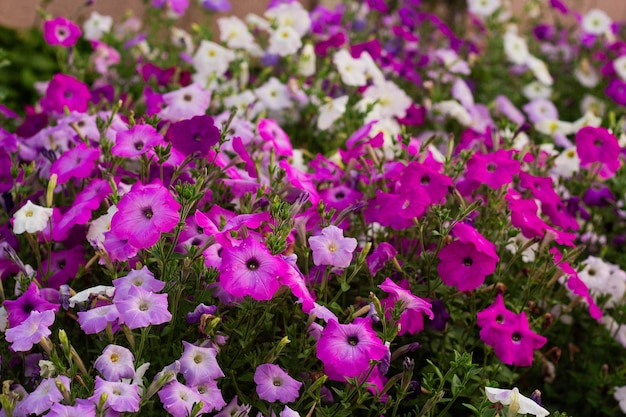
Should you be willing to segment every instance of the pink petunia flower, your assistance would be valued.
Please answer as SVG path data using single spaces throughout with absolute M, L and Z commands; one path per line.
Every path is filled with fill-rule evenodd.
M 164 144 L 164 139 L 162 135 L 157 132 L 155 128 L 150 125 L 144 124 L 138 124 L 127 130 L 117 132 L 115 140 L 115 145 L 110 149 L 113 155 L 130 158 L 139 156 L 149 151 L 155 146 Z
M 513 177 L 519 173 L 521 165 L 520 162 L 512 157 L 512 152 L 502 149 L 495 152 L 484 154 L 477 153 L 472 156 L 467 163 L 467 179 L 476 180 L 484 184 L 493 189 L 498 189 L 504 185 L 509 184 L 513 181 Z
M 145 186 L 136 186 L 128 193 L 124 195 L 117 205 L 118 209 L 111 221 L 111 230 L 115 236 L 121 239 L 127 239 L 132 246 L 138 249 L 151 247 L 157 242 L 162 232 L 168 232 L 174 229 L 180 218 L 178 211 L 182 206 L 173 198 L 169 190 L 157 183 Z
M 222 268 L 220 276 L 220 281 L 225 291 L 234 296 L 239 297 L 250 296 L 256 300 L 262 301 L 271 299 L 280 286 L 279 278 L 283 273 L 285 266 L 283 260 L 271 254 L 263 244 L 250 236 L 238 245 L 231 248 L 223 247 L 222 252 Z
M 69 393 L 70 387 L 70 379 L 65 376 L 59 376 L 55 378 L 47 378 L 41 381 L 35 390 L 27 396 L 21 404 L 21 408 L 25 413 L 25 415 L 35 414 L 40 415 L 51 408 L 55 404 L 63 400 L 63 395 L 56 384 L 61 384 Z
M 299 390 L 302 385 L 302 383 L 294 379 L 277 365 L 266 363 L 258 366 L 255 371 L 254 378 L 254 382 L 257 384 L 256 391 L 260 399 L 270 402 L 274 402 L 279 401 L 283 403 L 287 403 L 295 401 L 299 396 Z
M 119 313 L 115 305 L 111 304 L 93 308 L 86 311 L 80 311 L 77 313 L 78 317 L 78 323 L 85 334 L 96 334 L 106 329 L 109 323 L 114 323 L 119 317 Z
M 48 329 L 53 323 L 55 319 L 55 312 L 52 310 L 46 310 L 42 312 L 32 310 L 28 318 L 15 327 L 11 327 L 5 331 L 5 340 L 12 343 L 11 348 L 14 352 L 25 352 L 30 350 L 34 344 L 38 344 L 42 337 L 48 337 L 52 332 Z
M 619 158 L 620 148 L 617 138 L 605 128 L 599 127 L 585 126 L 577 132 L 575 137 L 577 153 L 582 165 L 597 162 L 608 164 L 613 162 Z
M 400 336 L 406 333 L 413 334 L 423 330 L 423 315 L 426 314 L 432 320 L 434 316 L 431 303 L 423 299 L 412 294 L 410 290 L 401 287 L 388 277 L 384 282 L 377 287 L 392 295 L 380 301 L 385 307 L 389 317 L 391 316 L 391 311 L 396 303 L 400 302 L 402 312 L 399 319 L 400 329 L 398 333 Z
M 82 33 L 80 27 L 73 22 L 62 17 L 56 17 L 58 18 L 46 20 L 44 23 L 44 38 L 49 45 L 54 46 L 56 45 L 66 47 L 74 46 Z
M 517 315 L 505 307 L 504 301 L 502 295 L 498 294 L 491 305 L 478 313 L 477 314 L 477 323 L 480 328 L 480 337 L 483 342 L 491 346 L 493 346 L 496 342 L 497 335 L 498 333 L 493 330 L 500 329 L 505 329 L 513 325 L 518 319 Z
M 329 265 L 340 268 L 345 268 L 349 266 L 352 260 L 352 255 L 357 246 L 356 239 L 343 236 L 343 230 L 334 225 L 330 225 L 322 230 L 321 235 L 313 236 L 309 238 L 309 244 L 313 252 L 313 258 L 315 265 Z
M 325 372 L 331 380 L 346 382 L 345 378 L 359 377 L 368 371 L 370 367 L 370 360 L 381 360 L 386 354 L 388 350 L 372 328 L 371 320 L 367 318 L 356 318 L 352 324 L 340 324 L 332 318 L 325 327 L 317 344 L 317 357 L 323 362 Z
M 91 96 L 87 85 L 68 75 L 62 74 L 55 74 L 49 83 L 46 91 L 46 95 L 41 100 L 41 105 L 45 110 L 61 114 L 64 112 L 64 108 L 67 107 L 69 111 L 75 111 L 83 113 L 88 110 L 88 106 Z
M 495 337 L 494 352 L 502 362 L 508 365 L 523 366 L 531 366 L 534 354 L 534 350 L 539 349 L 546 344 L 547 338 L 537 334 L 530 329 L 528 320 L 524 312 L 519 314 L 518 319 L 513 321 L 510 326 L 494 328 L 492 331 Z

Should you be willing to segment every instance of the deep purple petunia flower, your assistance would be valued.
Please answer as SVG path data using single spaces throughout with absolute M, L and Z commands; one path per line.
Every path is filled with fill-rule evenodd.
M 59 311 L 59 304 L 55 304 L 48 301 L 42 296 L 40 291 L 35 282 L 31 282 L 28 289 L 15 300 L 5 300 L 3 304 L 7 311 L 9 327 L 13 328 L 19 325 L 29 317 L 32 311 L 43 312 L 48 310 L 52 310 L 54 314 Z
M 182 120 L 172 124 L 168 130 L 166 136 L 172 144 L 172 147 L 178 150 L 186 156 L 196 154 L 200 157 L 206 157 L 209 153 L 210 149 L 219 142 L 220 136 L 220 129 L 216 126 L 213 117 L 206 115 L 195 116 L 190 119 Z
M 260 399 L 270 402 L 274 402 L 279 401 L 283 403 L 287 403 L 295 401 L 299 396 L 299 390 L 302 385 L 302 383 L 294 379 L 277 365 L 266 363 L 258 366 L 255 371 L 254 378 L 254 382 L 257 384 L 256 391 Z
M 370 367 L 369 360 L 380 360 L 384 357 L 388 350 L 373 329 L 370 318 L 358 318 L 349 324 L 340 324 L 332 318 L 323 330 L 317 345 L 317 356 L 324 364 L 324 369 L 329 378 L 333 380 L 345 382 L 345 378 L 359 377 L 368 371 Z
M 41 105 L 45 110 L 62 114 L 65 106 L 70 111 L 75 111 L 83 113 L 88 110 L 88 104 L 91 98 L 91 95 L 87 86 L 73 77 L 65 74 L 55 74 L 48 85 L 45 96 L 41 100 Z
M 201 6 L 210 11 L 217 12 L 225 12 L 229 11 L 233 8 L 228 0 L 201 0 Z
M 279 278 L 283 272 L 284 261 L 269 252 L 264 244 L 250 236 L 237 246 L 230 248 L 224 247 L 222 251 L 222 268 L 220 276 L 220 281 L 225 291 L 237 297 L 249 296 L 259 301 L 271 299 L 280 286 Z
M 73 22 L 62 17 L 57 17 L 57 18 L 44 21 L 44 38 L 48 44 L 53 46 L 57 45 L 65 47 L 69 47 L 74 46 L 82 33 L 80 27 Z
M 153 246 L 158 240 L 162 232 L 168 232 L 174 229 L 180 218 L 178 211 L 181 206 L 172 196 L 168 189 L 159 184 L 152 184 L 145 186 L 138 184 L 128 193 L 124 195 L 117 205 L 118 209 L 111 221 L 111 231 L 120 239 L 127 239 L 132 246 L 138 249 L 143 249 Z

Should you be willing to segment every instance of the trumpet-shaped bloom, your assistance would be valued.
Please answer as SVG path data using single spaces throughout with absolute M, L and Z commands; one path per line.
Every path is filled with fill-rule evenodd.
M 11 349 L 16 352 L 25 352 L 30 350 L 34 344 L 38 344 L 41 338 L 49 336 L 51 332 L 48 328 L 53 324 L 55 317 L 55 313 L 52 309 L 41 312 L 33 310 L 27 319 L 17 326 L 6 330 L 5 335 L 5 339 L 12 344 Z
M 373 329 L 369 318 L 356 318 L 352 324 L 340 324 L 332 318 L 323 331 L 317 345 L 317 356 L 324 364 L 325 372 L 331 380 L 343 381 L 347 378 L 358 377 L 366 373 L 370 367 L 369 360 L 381 360 L 388 351 L 381 340 Z
M 94 364 L 94 368 L 99 371 L 106 380 L 111 381 L 119 381 L 123 378 L 135 378 L 134 357 L 130 350 L 121 346 L 110 344 L 105 348 L 100 356 L 96 360 Z
M 193 407 L 194 403 L 198 403 L 202 401 L 198 395 L 192 389 L 181 383 L 175 380 L 165 385 L 158 393 L 159 398 L 163 404 L 166 411 L 175 417 L 185 417 L 189 416 Z
M 400 302 L 402 305 L 402 312 L 399 319 L 400 329 L 397 335 L 402 335 L 406 333 L 415 334 L 423 329 L 423 313 L 427 314 L 431 320 L 434 318 L 431 303 L 423 299 L 412 294 L 410 290 L 401 287 L 395 283 L 390 278 L 387 278 L 379 287 L 391 296 L 381 301 L 388 310 L 390 316 L 390 311 L 393 307 L 395 303 Z
M 13 328 L 17 326 L 30 317 L 32 311 L 36 311 L 42 313 L 48 310 L 52 311 L 55 313 L 59 311 L 59 304 L 55 304 L 50 302 L 44 298 L 35 282 L 31 282 L 28 289 L 15 300 L 8 300 L 4 301 L 3 305 L 6 309 L 8 322 L 10 327 Z
M 138 384 L 129 384 L 122 382 L 114 382 L 106 381 L 96 375 L 95 382 L 95 388 L 94 395 L 89 398 L 91 400 L 97 403 L 99 401 L 102 394 L 107 394 L 107 400 L 105 404 L 110 407 L 113 411 L 122 412 L 135 412 L 139 411 L 139 404 L 140 398 L 138 392 Z
M 100 152 L 98 148 L 90 148 L 86 145 L 81 143 L 65 153 L 58 159 L 54 162 L 50 168 L 50 173 L 58 175 L 57 184 L 64 184 L 72 178 L 86 178 L 90 176 L 100 156 Z
M 544 417 L 550 414 L 548 411 L 531 399 L 520 394 L 518 388 L 516 387 L 511 390 L 486 387 L 485 389 L 488 399 L 493 403 L 499 402 L 504 405 L 515 405 L 520 406 L 516 414 L 531 414 L 537 417 Z
M 45 97 L 41 99 L 41 104 L 44 109 L 56 113 L 63 114 L 65 106 L 70 111 L 75 111 L 83 113 L 88 110 L 88 102 L 92 98 L 87 85 L 68 75 L 62 74 L 55 74 L 47 87 Z
M 330 265 L 341 268 L 348 267 L 352 260 L 352 255 L 357 246 L 357 241 L 353 238 L 345 238 L 343 235 L 343 230 L 334 225 L 330 225 L 322 230 L 321 235 L 313 236 L 309 238 L 309 244 L 313 252 L 313 258 L 315 265 Z
M 34 233 L 44 230 L 47 226 L 49 220 L 53 213 L 53 209 L 39 206 L 34 204 L 29 199 L 14 215 L 13 232 L 16 234 L 21 234 L 25 232 Z
M 299 390 L 302 385 L 302 383 L 294 379 L 277 365 L 273 364 L 262 364 L 257 367 L 254 376 L 254 382 L 257 384 L 256 391 L 260 399 L 272 402 L 281 401 L 279 402 L 287 403 L 295 401 L 299 395 Z
M 63 399 L 63 395 L 56 384 L 60 383 L 64 387 L 66 391 L 70 391 L 70 381 L 68 377 L 64 376 L 59 376 L 55 378 L 47 378 L 41 381 L 35 390 L 24 399 L 21 405 L 21 409 L 28 415 L 33 414 L 40 415 L 51 408 L 55 404 L 59 402 Z
M 151 185 L 135 188 L 123 196 L 117 205 L 118 209 L 111 221 L 111 232 L 120 239 L 127 239 L 130 244 L 137 249 L 152 247 L 159 239 L 161 232 L 169 232 L 175 227 L 179 220 L 179 213 L 180 205 L 172 196 L 168 189 L 159 184 L 151 184 Z
M 617 138 L 606 129 L 601 127 L 585 126 L 577 132 L 575 137 L 577 153 L 582 165 L 593 162 L 610 163 L 618 159 L 620 151 L 620 147 Z
M 114 303 L 118 310 L 123 323 L 127 325 L 130 329 L 134 329 L 151 325 L 156 325 L 165 323 L 170 321 L 172 317 L 168 310 L 167 294 L 157 294 L 147 291 L 140 287 L 132 286 L 126 295 L 114 296 Z
M 258 301 L 271 299 L 280 286 L 279 278 L 286 266 L 282 260 L 272 255 L 262 243 L 257 241 L 253 237 L 248 237 L 238 246 L 222 249 L 222 270 L 220 276 L 220 281 L 225 291 L 237 297 L 250 296 Z
M 216 360 L 217 352 L 216 348 L 202 347 L 183 341 L 184 351 L 180 360 L 181 372 L 185 378 L 186 384 L 192 386 L 209 382 L 217 378 L 224 377 L 224 374 Z
M 81 35 L 81 28 L 71 21 L 62 17 L 57 17 L 57 18 L 44 21 L 44 38 L 48 44 L 53 46 L 56 45 L 66 47 L 70 47 L 76 44 L 77 40 Z
M 114 155 L 124 157 L 137 157 L 151 150 L 154 146 L 163 144 L 165 139 L 157 132 L 155 128 L 147 124 L 138 124 L 127 130 L 117 132 L 115 144 L 111 149 L 111 153 Z

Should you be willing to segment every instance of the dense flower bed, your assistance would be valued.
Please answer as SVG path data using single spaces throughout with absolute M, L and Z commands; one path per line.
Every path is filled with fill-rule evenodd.
M 464 22 L 454 30 L 415 0 L 346 2 L 331 11 L 321 6 L 309 12 L 296 1 L 272 1 L 264 16 L 220 17 L 216 35 L 204 24 L 194 25 L 190 33 L 176 26 L 176 18 L 186 12 L 188 0 L 153 0 L 144 24 L 131 16 L 119 24 L 95 12 L 77 22 L 46 14 L 42 37 L 56 49 L 62 71 L 37 86 L 42 98 L 25 109 L 0 108 L 0 237 L 0 340 L 1 416 L 249 416 L 442 416 L 549 415 L 614 416 L 626 410 L 626 302 L 626 228 L 624 159 L 626 87 L 626 30 L 599 9 L 580 15 L 559 0 L 526 2 L 525 16 L 513 16 L 501 0 L 469 0 Z M 208 12 L 228 12 L 227 0 L 203 0 Z

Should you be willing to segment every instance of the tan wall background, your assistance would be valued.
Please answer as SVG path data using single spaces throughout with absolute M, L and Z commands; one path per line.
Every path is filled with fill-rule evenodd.
M 93 9 L 104 15 L 111 15 L 118 21 L 127 10 L 132 10 L 136 16 L 142 17 L 144 8 L 142 0 L 96 0 L 94 5 L 90 7 L 85 7 L 86 0 L 51 0 L 46 10 L 55 16 L 60 15 L 74 19 L 80 16 L 87 17 Z M 37 17 L 37 8 L 42 0 L 0 0 L 0 25 L 18 28 L 26 28 L 42 23 Z M 626 0 L 564 0 L 567 5 L 581 12 L 594 8 L 599 8 L 607 11 L 614 20 L 621 21 L 626 21 Z M 232 13 L 241 16 L 251 12 L 262 14 L 270 0 L 231 0 L 233 7 Z M 197 0 L 189 0 L 193 7 L 180 22 L 181 26 L 194 20 L 194 15 L 200 12 Z M 329 5 L 336 4 L 340 0 L 300 0 L 306 7 L 317 3 Z M 512 0 L 516 10 L 522 10 L 525 0 Z

